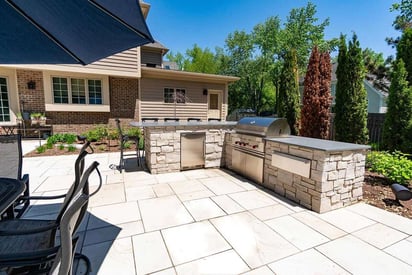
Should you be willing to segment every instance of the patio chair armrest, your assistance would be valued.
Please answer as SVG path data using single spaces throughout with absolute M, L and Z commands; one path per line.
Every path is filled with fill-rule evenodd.
M 15 230 L 17 229 L 9 230 L 0 230 L 0 236 L 8 236 L 21 235 L 25 235 L 39 233 L 46 231 L 48 231 L 59 228 L 57 224 L 51 224 L 53 225 L 42 226 L 34 228 L 21 230 Z
M 18 199 L 25 200 L 49 200 L 65 198 L 67 194 L 60 194 L 62 195 L 48 196 L 23 196 Z
M 29 182 L 29 174 L 24 174 L 22 177 L 21 181 L 26 184 Z

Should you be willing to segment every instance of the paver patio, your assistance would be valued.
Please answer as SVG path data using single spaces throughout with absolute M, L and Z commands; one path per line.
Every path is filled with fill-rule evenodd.
M 128 169 L 122 173 L 110 169 L 108 165 L 118 163 L 119 154 L 105 153 L 87 156 L 87 165 L 96 159 L 103 176 L 103 188 L 90 200 L 89 211 L 78 233 L 81 237 L 78 249 L 91 259 L 93 274 L 296 274 L 412 274 L 412 220 L 404 218 L 363 203 L 323 214 L 312 212 L 272 193 L 229 171 L 222 169 L 205 169 L 166 174 L 152 175 L 147 172 Z M 29 158 L 24 159 L 24 172 L 29 173 L 32 193 L 37 195 L 58 194 L 67 190 L 74 178 L 73 166 L 76 156 L 58 156 Z M 58 201 L 51 205 L 38 202 L 33 204 L 26 216 L 41 218 L 49 217 L 58 211 Z M 90 183 L 94 187 L 97 183 L 97 178 L 92 176 Z M 76 274 L 83 274 L 81 265 Z M 127 162 L 133 164 L 134 158 Z

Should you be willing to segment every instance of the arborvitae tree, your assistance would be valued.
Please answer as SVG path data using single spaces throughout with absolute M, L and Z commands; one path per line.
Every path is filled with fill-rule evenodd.
M 334 120 L 335 134 L 335 140 L 345 140 L 345 131 L 350 131 L 350 125 L 348 125 L 345 116 L 348 111 L 348 106 L 345 104 L 348 100 L 348 91 L 350 84 L 347 77 L 347 67 L 346 63 L 347 55 L 347 47 L 346 43 L 345 36 L 341 34 L 340 39 L 338 58 L 338 65 L 336 71 L 337 82 L 336 86 L 335 99 L 335 116 Z
M 360 144 L 364 144 L 368 141 L 367 118 L 367 94 L 364 86 L 365 70 L 362 56 L 362 52 L 356 35 L 353 35 L 352 41 L 349 42 L 349 47 L 347 50 L 345 40 L 342 35 L 339 49 L 337 75 L 338 82 L 336 92 L 336 101 L 335 108 L 336 114 L 335 118 L 336 140 Z
M 407 74 L 407 79 L 409 83 L 409 85 L 412 85 L 412 29 L 410 28 L 404 31 L 399 42 L 397 46 L 397 59 L 402 59 L 405 65 L 405 68 L 408 75 Z
M 283 117 L 286 118 L 291 129 L 291 135 L 298 135 L 299 124 L 300 110 L 299 100 L 300 98 L 298 82 L 298 72 L 296 52 L 295 50 L 289 50 L 285 55 L 283 68 L 282 68 L 280 85 L 279 94 L 279 111 L 278 113 L 279 117 Z
M 318 114 L 320 123 L 320 138 L 323 139 L 329 139 L 330 117 L 331 110 L 330 109 L 332 100 L 331 93 L 332 64 L 329 52 L 323 52 L 320 56 L 320 63 L 319 67 L 320 77 L 319 95 L 320 109 Z
M 391 151 L 400 150 L 406 153 L 412 153 L 412 147 L 410 134 L 412 129 L 412 90 L 407 80 L 407 74 L 404 63 L 402 59 L 398 59 L 394 62 L 388 101 L 388 110 L 385 117 L 383 132 L 383 142 L 385 148 Z
M 320 102 L 319 98 L 320 92 L 320 73 L 319 69 L 320 61 L 320 55 L 318 50 L 316 46 L 311 50 L 312 51 L 307 68 L 307 71 L 304 80 L 303 100 L 303 104 L 301 112 L 301 120 L 300 135 L 307 137 L 320 138 L 320 122 L 319 118 L 320 108 Z

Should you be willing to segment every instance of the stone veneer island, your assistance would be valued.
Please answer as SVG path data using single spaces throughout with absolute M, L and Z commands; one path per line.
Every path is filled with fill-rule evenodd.
M 264 180 L 263 185 L 281 195 L 319 213 L 325 212 L 352 204 L 362 199 L 362 189 L 365 171 L 366 152 L 371 148 L 365 145 L 361 145 L 317 139 L 293 136 L 266 139 L 264 173 Z

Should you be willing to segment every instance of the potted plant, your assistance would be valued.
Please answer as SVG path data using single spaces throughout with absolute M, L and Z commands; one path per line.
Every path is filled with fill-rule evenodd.
M 32 123 L 33 124 L 38 124 L 40 123 L 40 119 L 42 115 L 43 114 L 39 113 L 33 112 L 35 113 L 31 113 L 30 116 Z

